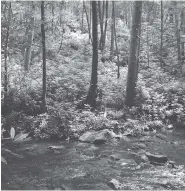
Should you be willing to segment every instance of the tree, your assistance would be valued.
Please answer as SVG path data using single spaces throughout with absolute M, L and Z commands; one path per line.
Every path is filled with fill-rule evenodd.
M 47 108 L 46 107 L 46 52 L 45 37 L 45 33 L 44 24 L 45 20 L 44 5 L 44 1 L 42 1 L 41 4 L 41 27 L 42 43 L 42 51 L 43 67 L 43 88 L 42 92 L 43 90 L 42 95 L 42 111 L 45 112 L 46 112 Z
M 162 68 L 163 64 L 163 52 L 162 54 L 163 50 L 163 16 L 164 18 L 163 9 L 163 1 L 161 1 L 161 37 L 160 50 L 160 64 Z
M 89 34 L 89 38 L 91 41 L 92 42 L 91 34 L 91 30 L 90 23 L 87 11 L 86 6 L 84 0 L 83 3 L 83 10 L 85 10 L 86 17 L 87 21 Z
M 126 105 L 131 106 L 135 105 L 134 104 L 134 100 L 136 92 L 135 92 L 137 76 L 136 74 L 137 66 L 137 49 L 139 41 L 139 28 L 141 24 L 142 1 L 135 1 L 134 4 L 133 17 L 132 22 L 131 37 L 129 55 L 129 60 L 128 71 L 127 80 L 126 95 L 126 99 L 125 101 Z
M 107 28 L 108 14 L 108 1 L 106 1 L 106 17 L 104 31 L 102 41 L 102 53 L 104 51 L 105 45 L 106 34 Z
M 114 15 L 113 20 L 114 34 L 115 43 L 117 58 L 117 68 L 118 66 L 117 75 L 118 80 L 120 76 L 120 65 L 119 56 L 119 52 L 117 42 L 116 28 L 115 20 L 115 16 Z
M 30 14 L 31 18 L 27 28 L 26 30 L 26 34 L 24 35 L 27 37 L 26 44 L 24 52 L 24 65 L 25 71 L 29 71 L 29 69 L 31 58 L 32 45 L 34 32 L 34 10 L 35 8 L 33 0 L 32 2 L 28 2 L 31 3 Z
M 8 13 L 6 25 L 6 36 L 5 40 L 4 53 L 4 107 L 5 109 L 7 104 L 8 84 L 8 63 L 7 65 L 8 59 L 8 54 L 9 38 L 10 30 L 11 14 L 11 2 L 9 2 L 8 7 Z
M 176 1 L 172 2 L 174 3 L 175 19 L 175 21 L 176 35 L 175 33 L 177 45 L 177 49 L 178 63 L 181 68 L 181 72 L 182 72 L 182 68 L 181 55 L 181 49 L 180 45 L 181 47 L 180 32 L 179 22 L 178 15 L 177 3 Z
M 96 106 L 97 88 L 97 78 L 98 60 L 98 37 L 97 20 L 97 5 L 96 1 L 92 1 L 92 27 L 93 45 L 93 49 L 92 64 L 92 68 L 91 77 L 90 86 L 86 100 L 86 103 L 90 105 L 93 108 L 97 107 Z
M 115 18 L 114 14 L 115 15 L 114 11 L 115 13 L 114 8 L 114 1 L 112 1 L 112 11 L 111 26 L 111 44 L 110 53 L 111 59 L 112 59 L 114 48 L 114 16 Z

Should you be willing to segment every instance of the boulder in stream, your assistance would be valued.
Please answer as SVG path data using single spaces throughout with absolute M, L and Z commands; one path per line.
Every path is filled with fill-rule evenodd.
M 163 155 L 156 154 L 152 154 L 148 152 L 145 153 L 149 160 L 151 164 L 160 165 L 161 165 L 165 164 L 168 160 L 167 156 Z
M 79 141 L 92 143 L 97 144 L 103 144 L 103 143 L 111 141 L 115 136 L 115 133 L 107 129 L 103 129 L 105 130 L 95 131 L 89 131 L 85 132 L 82 136 L 79 137 Z
M 122 185 L 119 181 L 113 178 L 109 183 L 108 185 L 113 189 L 117 190 L 121 189 Z

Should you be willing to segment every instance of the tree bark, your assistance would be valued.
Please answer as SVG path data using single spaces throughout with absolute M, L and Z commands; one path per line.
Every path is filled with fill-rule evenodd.
M 181 46 L 180 48 L 181 44 L 180 33 L 179 23 L 178 14 L 177 3 L 176 1 L 172 2 L 174 3 L 175 15 L 175 22 L 176 34 L 177 48 L 178 63 L 180 66 L 181 72 L 182 74 L 182 68 L 181 53 Z
M 82 35 L 84 31 L 84 4 L 85 2 L 83 0 L 83 4 L 82 7 L 83 5 L 82 10 Z
M 139 37 L 138 41 L 137 52 L 137 61 L 136 72 L 135 77 L 136 75 L 136 82 L 138 79 L 139 68 L 140 62 L 139 64 L 140 60 L 140 52 L 141 38 L 141 24 L 140 22 L 139 30 L 139 34 L 138 39 Z
M 112 59 L 114 48 L 114 25 L 113 21 L 114 15 L 114 1 L 112 1 L 112 11 L 111 24 L 111 47 L 110 51 L 111 61 Z
M 31 10 L 31 19 L 29 25 L 27 29 L 27 40 L 24 52 L 24 68 L 27 73 L 29 70 L 31 59 L 32 46 L 34 33 L 34 11 L 35 7 L 34 6 L 34 2 L 30 2 L 32 3 Z
M 89 19 L 87 11 L 85 4 L 85 2 L 83 2 L 83 4 L 86 16 L 88 26 L 89 36 L 90 41 L 92 42 L 91 33 L 91 31 Z
M 102 53 L 104 51 L 106 38 L 107 25 L 108 17 L 108 1 L 106 1 L 106 15 L 105 26 L 103 35 L 102 46 Z
M 125 102 L 127 106 L 133 106 L 136 93 L 135 89 L 136 87 L 136 79 L 137 61 L 137 49 L 139 41 L 139 29 L 141 22 L 142 3 L 142 1 L 135 1 L 134 4 L 133 16 L 132 23 L 131 38 L 129 56 L 129 62 L 128 69 L 127 82 L 126 93 L 126 97 Z
M 86 100 L 86 103 L 90 105 L 93 108 L 97 107 L 96 106 L 97 88 L 97 83 L 98 79 L 97 78 L 98 60 L 98 37 L 97 20 L 97 5 L 96 1 L 92 1 L 92 23 L 93 31 L 92 29 L 93 35 L 93 49 L 92 66 L 92 70 L 91 77 L 90 86 Z
M 42 111 L 45 112 L 47 111 L 46 104 L 46 52 L 45 37 L 45 33 L 44 24 L 45 20 L 44 5 L 44 1 L 42 1 L 41 4 L 41 27 L 42 43 L 42 51 L 43 67 L 43 87 L 41 88 L 43 88 L 42 92 L 43 90 L 42 95 Z
M 163 24 L 164 26 L 163 21 L 164 17 L 163 10 L 163 1 L 161 1 L 161 37 L 160 52 L 160 64 L 162 68 L 163 66 Z
M 4 61 L 5 59 L 4 68 L 5 71 L 4 72 L 4 108 L 6 108 L 7 104 L 8 88 L 8 66 L 7 62 L 8 56 L 9 36 L 10 30 L 11 14 L 11 2 L 9 2 L 8 13 L 7 25 L 6 30 L 6 37 L 4 51 Z
M 119 80 L 120 74 L 120 65 L 119 56 L 119 52 L 117 44 L 116 28 L 115 21 L 115 15 L 113 19 L 114 33 L 115 45 L 116 49 L 117 61 L 117 68 L 118 66 L 117 73 L 117 77 Z
M 103 20 L 104 14 L 103 16 L 104 12 L 103 8 L 101 12 L 101 3 L 102 2 L 98 1 L 98 7 L 99 17 L 100 27 L 101 35 L 100 36 L 99 47 L 102 52 L 102 48 L 103 34 Z

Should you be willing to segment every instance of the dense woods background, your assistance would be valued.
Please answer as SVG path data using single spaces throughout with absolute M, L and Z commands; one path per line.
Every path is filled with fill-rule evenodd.
M 2 137 L 8 136 L 11 128 L 15 129 L 16 134 L 20 132 L 28 133 L 32 137 L 38 139 L 75 138 L 81 133 L 88 129 L 96 129 L 109 128 L 122 133 L 130 126 L 133 133 L 147 129 L 153 129 L 169 127 L 184 127 L 185 123 L 185 62 L 184 48 L 185 38 L 185 3 L 181 1 L 146 1 L 142 2 L 120 1 L 60 1 L 56 2 L 16 1 L 1 1 L 1 72 L 2 80 L 1 84 L 2 124 Z

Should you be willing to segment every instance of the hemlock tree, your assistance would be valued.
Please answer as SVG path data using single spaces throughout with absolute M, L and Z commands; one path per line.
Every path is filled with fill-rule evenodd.
M 92 1 L 92 30 L 93 44 L 93 48 L 92 65 L 92 70 L 91 77 L 90 86 L 86 100 L 86 103 L 90 105 L 93 108 L 97 107 L 96 106 L 97 88 L 97 78 L 98 60 L 98 36 L 97 19 L 97 5 L 96 1 Z
M 42 51 L 43 67 L 43 85 L 42 89 L 43 87 L 42 98 L 42 111 L 45 112 L 46 112 L 47 108 L 46 107 L 46 53 L 45 38 L 45 33 L 44 24 L 45 20 L 44 9 L 44 1 L 42 1 L 41 4 L 41 28 L 42 44 Z
M 137 77 L 136 71 L 137 69 L 137 50 L 139 42 L 139 31 L 141 23 L 141 21 L 142 1 L 138 1 L 134 2 L 133 16 L 132 23 L 131 38 L 129 54 L 129 58 L 128 73 L 127 80 L 126 95 L 126 99 L 125 101 L 126 105 L 131 106 L 135 105 L 134 104 L 134 100 L 136 92 L 135 92 Z

